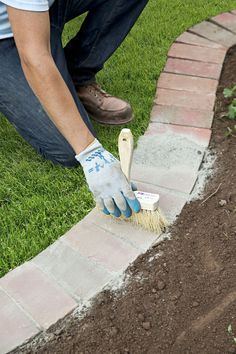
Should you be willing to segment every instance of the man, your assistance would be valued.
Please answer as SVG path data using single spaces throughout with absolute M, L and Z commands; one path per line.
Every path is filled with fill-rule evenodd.
M 0 5 L 0 110 L 29 144 L 44 157 L 67 167 L 72 167 L 80 163 L 83 168 L 88 184 L 99 206 L 105 214 L 130 217 L 133 212 L 140 212 L 140 205 L 134 194 L 130 185 L 121 171 L 119 162 L 107 151 L 102 146 L 97 139 L 88 115 L 93 119 L 103 124 L 122 124 L 132 120 L 132 110 L 128 103 L 107 93 L 97 85 L 95 78 L 97 72 L 102 69 L 104 64 L 125 38 L 145 6 L 148 0 L 1 0 Z M 63 48 L 61 42 L 61 36 L 65 23 L 85 12 L 89 12 L 78 34 Z

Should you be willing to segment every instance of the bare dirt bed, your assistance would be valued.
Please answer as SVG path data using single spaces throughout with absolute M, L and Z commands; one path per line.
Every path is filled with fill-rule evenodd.
M 186 206 L 171 231 L 172 235 L 171 240 L 162 242 L 137 260 L 128 270 L 133 279 L 124 292 L 115 296 L 107 291 L 102 294 L 92 308 L 89 314 L 81 321 L 74 319 L 68 321 L 66 326 L 57 325 L 53 330 L 54 334 L 49 342 L 22 350 L 25 353 L 36 353 L 125 354 L 165 354 L 172 353 L 185 354 L 189 353 L 212 354 L 236 353 L 236 344 L 233 340 L 233 334 L 228 331 L 229 324 L 236 335 L 236 137 L 225 138 L 224 132 L 231 123 L 225 119 L 220 119 L 222 112 L 226 110 L 228 102 L 223 96 L 222 92 L 225 87 L 229 87 L 236 83 L 236 46 L 228 52 L 217 95 L 217 102 L 211 144 L 211 149 L 217 152 L 218 158 L 216 163 L 217 171 L 214 177 L 210 180 L 206 189 L 204 199 L 219 188 L 218 192 L 205 202 L 197 200 Z M 155 258 L 150 262 L 150 256 Z M 142 278 L 141 282 L 136 279 Z M 159 257 L 154 257 L 161 253 Z

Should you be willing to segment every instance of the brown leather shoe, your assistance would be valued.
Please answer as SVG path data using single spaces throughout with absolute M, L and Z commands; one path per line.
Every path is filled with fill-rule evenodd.
M 80 99 L 88 113 L 91 118 L 96 121 L 103 124 L 115 125 L 119 125 L 130 122 L 133 118 L 133 115 L 131 107 L 129 103 L 119 98 L 113 96 L 104 91 L 97 83 L 94 83 L 83 86 L 80 86 L 77 90 L 78 95 Z

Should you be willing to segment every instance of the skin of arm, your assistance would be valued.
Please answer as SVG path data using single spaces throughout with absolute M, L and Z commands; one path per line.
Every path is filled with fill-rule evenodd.
M 66 84 L 57 67 L 51 54 L 50 41 L 50 20 L 48 11 L 38 12 L 21 10 L 8 6 L 7 9 L 15 41 L 19 55 L 23 72 L 30 87 L 39 100 L 44 109 L 50 118 L 75 151 L 75 154 L 78 154 L 86 148 L 95 138 L 89 130 L 81 117 L 73 98 Z

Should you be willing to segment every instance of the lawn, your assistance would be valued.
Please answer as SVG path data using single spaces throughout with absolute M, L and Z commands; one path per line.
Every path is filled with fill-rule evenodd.
M 90 211 L 94 204 L 92 197 L 88 191 L 83 174 L 81 169 L 66 169 L 45 161 L 33 151 L 31 147 L 24 142 L 6 120 L 1 115 L 0 136 L 0 171 L 1 175 L 0 194 L 0 276 L 34 256 L 44 249 L 64 233 L 74 224 L 80 220 Z M 98 81 L 109 91 L 130 101 L 135 112 L 135 121 L 129 125 L 136 138 L 144 132 L 147 126 L 155 90 L 156 81 L 165 63 L 168 49 L 176 37 L 191 26 L 209 17 L 236 7 L 235 0 L 198 0 L 194 2 L 190 0 L 150 0 L 148 5 L 132 31 L 123 44 L 108 62 L 103 70 L 98 76 Z M 105 147 L 117 155 L 117 139 L 119 132 L 119 128 L 96 126 L 98 135 Z M 64 45 L 75 34 L 81 24 L 82 18 L 78 18 L 67 24 L 63 34 Z

